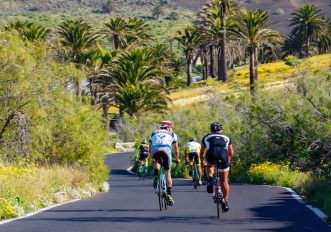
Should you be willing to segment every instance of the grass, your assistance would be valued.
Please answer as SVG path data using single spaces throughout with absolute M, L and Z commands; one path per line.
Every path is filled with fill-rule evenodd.
M 27 166 L 22 163 L 14 166 L 7 166 L 0 163 L 0 219 L 3 219 L 21 216 L 29 212 L 54 204 L 63 202 L 72 199 L 77 199 L 89 197 L 93 195 L 99 190 L 99 186 L 96 186 L 90 183 L 90 177 L 88 173 L 83 170 L 70 167 L 61 167 L 59 166 L 39 168 L 34 165 L 29 165 Z
M 331 55 L 329 54 L 316 56 L 300 60 L 299 64 L 293 67 L 285 64 L 283 61 L 259 65 L 259 78 L 258 85 L 265 85 L 275 83 L 281 83 L 287 80 L 293 79 L 300 75 L 314 75 L 324 71 L 328 71 L 331 70 Z M 210 78 L 208 80 L 193 84 L 191 88 L 180 89 L 171 93 L 170 97 L 173 101 L 181 99 L 185 99 L 195 97 L 210 92 L 222 92 L 241 89 L 239 88 L 245 88 L 249 86 L 249 66 L 242 66 L 229 70 L 229 79 L 226 84 Z M 205 85 L 202 88 L 201 85 Z
M 331 218 L 331 183 L 324 180 L 316 179 L 311 173 L 303 172 L 297 169 L 291 169 L 287 163 L 273 163 L 269 161 L 257 164 L 249 164 L 238 159 L 237 159 L 232 170 L 231 177 L 233 180 L 243 182 L 254 184 L 263 184 L 287 187 L 293 188 L 295 190 L 303 197 L 308 204 L 311 204 L 320 208 L 326 213 L 329 218 Z

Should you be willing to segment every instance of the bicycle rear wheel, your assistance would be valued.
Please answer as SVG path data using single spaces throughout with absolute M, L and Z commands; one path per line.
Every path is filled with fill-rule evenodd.
M 197 189 L 198 183 L 198 175 L 196 165 L 193 166 L 193 171 L 192 176 L 194 184 L 194 189 Z
M 219 173 L 218 168 L 216 174 L 216 179 L 215 194 L 216 199 L 217 211 L 217 217 L 220 218 L 220 205 L 221 201 L 220 196 L 220 188 L 219 177 Z
M 164 206 L 163 207 L 164 202 L 163 199 L 163 190 L 162 181 L 160 177 L 158 184 L 158 193 L 159 207 L 160 211 L 162 211 Z

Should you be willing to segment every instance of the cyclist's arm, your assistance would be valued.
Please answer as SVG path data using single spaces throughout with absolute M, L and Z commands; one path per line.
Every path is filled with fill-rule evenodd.
M 179 149 L 177 141 L 176 143 L 173 143 L 172 146 L 173 152 L 174 150 L 175 158 L 178 162 L 179 160 Z
M 234 155 L 234 150 L 232 144 L 229 144 L 228 149 L 228 154 L 230 158 L 231 160 Z
M 139 158 L 140 150 L 140 146 L 142 145 L 139 145 L 136 150 L 136 156 L 134 157 Z
M 206 145 L 202 144 L 201 146 L 200 155 L 200 159 L 202 165 L 204 162 L 204 156 L 206 148 Z
M 149 144 L 149 154 L 151 155 L 152 144 L 150 139 Z

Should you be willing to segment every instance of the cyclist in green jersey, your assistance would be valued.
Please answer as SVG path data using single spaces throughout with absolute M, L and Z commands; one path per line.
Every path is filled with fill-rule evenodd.
M 138 174 L 140 175 L 142 171 L 142 162 L 146 162 L 145 163 L 146 168 L 148 165 L 147 160 L 149 153 L 149 146 L 146 140 L 143 140 L 139 146 L 136 151 L 136 159 L 138 162 Z

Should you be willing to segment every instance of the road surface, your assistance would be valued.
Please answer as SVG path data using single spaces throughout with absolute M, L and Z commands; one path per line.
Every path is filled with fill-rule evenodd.
M 302 204 L 298 203 L 285 189 L 276 187 L 248 185 L 231 184 L 231 193 L 229 203 L 230 211 L 222 214 L 219 220 L 216 216 L 216 207 L 212 201 L 210 196 L 205 190 L 205 186 L 199 187 L 195 191 L 190 180 L 175 180 L 173 194 L 175 201 L 175 205 L 164 212 L 159 211 L 157 198 L 152 188 L 152 180 L 139 181 L 137 177 L 130 174 L 126 171 L 130 164 L 130 156 L 133 154 L 123 153 L 106 156 L 106 163 L 111 167 L 112 171 L 110 178 L 110 192 L 98 194 L 95 198 L 78 201 L 57 207 L 30 217 L 17 220 L 0 226 L 0 232 L 121 232 L 173 232 L 232 231 L 288 231 L 292 232 L 315 231 L 331 231 L 330 227 L 319 219 L 315 214 Z

